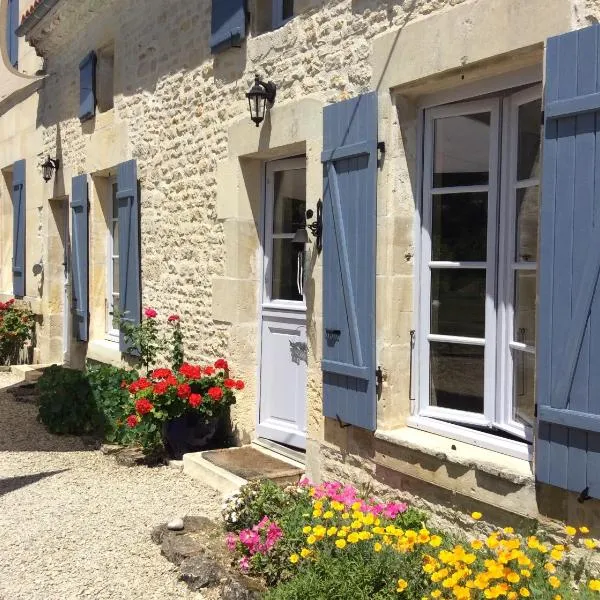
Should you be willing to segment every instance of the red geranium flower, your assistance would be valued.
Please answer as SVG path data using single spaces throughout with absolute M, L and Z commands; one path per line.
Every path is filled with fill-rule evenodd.
M 180 319 L 179 315 L 175 314 L 173 314 L 168 317 L 168 322 L 172 322 L 179 321 Z
M 133 428 L 138 424 L 139 420 L 138 416 L 136 415 L 129 415 L 126 420 L 128 427 Z
M 143 415 L 149 413 L 154 407 L 152 403 L 146 398 L 142 398 L 137 400 L 135 404 L 135 408 L 138 414 Z
M 145 309 L 144 313 L 147 318 L 155 318 L 157 315 L 157 311 L 152 308 L 149 307 Z
M 170 386 L 176 386 L 178 383 L 178 381 L 176 377 L 172 375 L 166 379 L 165 382 L 166 383 Z
M 214 374 L 215 373 L 215 369 L 211 366 L 208 366 L 204 368 L 204 370 L 205 374 L 210 375 Z
M 221 358 L 214 362 L 214 368 L 226 370 L 228 369 L 228 364 L 226 360 Z
M 241 380 L 237 380 L 235 386 L 237 390 L 243 390 L 245 386 L 244 382 Z
M 189 403 L 192 407 L 197 408 L 202 402 L 202 397 L 200 394 L 192 393 L 189 397 Z
M 140 378 L 129 385 L 128 389 L 130 393 L 134 394 L 139 391 L 146 389 L 152 386 L 152 383 L 148 379 L 144 378 Z
M 160 381 L 154 385 L 153 390 L 155 394 L 160 395 L 166 393 L 169 387 L 169 383 L 166 381 Z
M 151 377 L 155 379 L 166 379 L 172 375 L 172 371 L 170 369 L 166 368 L 158 368 L 160 369 L 156 369 L 151 373 Z
M 219 387 L 213 387 L 209 388 L 208 393 L 211 398 L 216 401 L 220 400 L 222 398 L 223 392 L 221 388 Z
M 185 363 L 179 368 L 179 373 L 185 376 L 190 379 L 200 379 L 202 376 L 202 370 L 200 366 L 195 366 Z
M 178 397 L 183 398 L 187 398 L 189 397 L 191 393 L 191 389 L 189 385 L 184 383 L 185 384 L 180 384 L 177 388 L 177 393 Z
M 236 381 L 230 378 L 228 378 L 224 380 L 223 384 L 226 388 L 231 389 L 235 388 L 236 386 Z

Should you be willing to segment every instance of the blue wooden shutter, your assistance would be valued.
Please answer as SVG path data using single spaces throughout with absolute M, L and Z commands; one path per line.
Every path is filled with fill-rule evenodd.
M 246 0 L 212 0 L 212 9 L 210 47 L 213 54 L 234 46 L 240 46 L 242 41 L 246 36 Z
M 323 306 L 324 334 L 322 367 L 323 375 L 323 411 L 325 416 L 371 430 L 376 429 L 375 334 L 376 209 L 377 161 L 377 97 L 374 92 L 350 100 L 328 106 L 324 110 L 324 148 L 322 160 L 324 166 L 323 247 Z
M 72 193 L 71 198 L 72 220 L 72 293 L 75 318 L 74 328 L 77 339 L 81 341 L 88 341 L 89 309 L 89 256 L 88 215 L 89 211 L 87 174 L 72 178 Z
M 19 25 L 19 0 L 9 0 L 8 2 L 6 20 L 6 38 L 8 59 L 11 65 L 16 68 L 18 65 L 18 38 L 16 31 Z
M 539 303 L 537 365 L 538 435 L 536 442 L 536 473 L 539 481 L 575 492 L 588 491 L 591 496 L 600 498 L 600 292 L 598 285 L 600 259 L 600 27 L 596 26 L 548 39 L 546 66 L 545 130 L 541 210 Z
M 140 264 L 140 212 L 136 160 L 130 160 L 119 165 L 117 176 L 117 189 L 119 232 L 119 279 L 120 309 L 124 319 L 132 323 L 139 324 L 141 319 L 141 287 Z M 122 333 L 120 339 L 120 348 L 123 353 L 128 349 Z
M 13 260 L 12 264 L 13 280 L 13 292 L 14 296 L 21 297 L 25 296 L 25 271 L 26 217 L 26 160 L 19 160 L 13 164 L 12 181 L 13 227 Z
M 90 52 L 81 62 L 79 66 L 80 72 L 80 102 L 79 117 L 81 121 L 89 120 L 95 116 L 96 102 L 96 66 L 97 58 L 95 52 Z

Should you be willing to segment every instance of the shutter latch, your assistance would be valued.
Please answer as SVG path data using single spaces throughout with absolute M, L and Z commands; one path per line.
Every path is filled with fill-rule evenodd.
M 579 503 L 583 503 L 587 500 L 591 499 L 591 496 L 589 494 L 589 487 L 585 487 L 580 494 L 577 500 Z
M 383 380 L 383 372 L 381 366 L 378 366 L 375 373 L 376 379 L 376 385 L 377 395 L 380 396 L 382 392 Z
M 381 168 L 383 164 L 384 159 L 386 150 L 386 145 L 384 141 L 379 141 L 377 144 L 378 155 L 377 164 L 378 168 Z

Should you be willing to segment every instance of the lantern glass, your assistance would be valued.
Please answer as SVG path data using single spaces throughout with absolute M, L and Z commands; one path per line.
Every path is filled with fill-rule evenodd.
M 49 182 L 52 177 L 54 166 L 50 160 L 48 160 L 42 165 L 43 173 L 43 177 L 44 181 Z

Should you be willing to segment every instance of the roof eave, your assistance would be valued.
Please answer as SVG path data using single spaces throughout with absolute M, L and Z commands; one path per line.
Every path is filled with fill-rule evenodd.
M 35 8 L 21 23 L 16 32 L 18 36 L 23 37 L 29 34 L 44 18 L 60 0 L 42 0 Z

